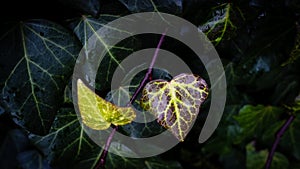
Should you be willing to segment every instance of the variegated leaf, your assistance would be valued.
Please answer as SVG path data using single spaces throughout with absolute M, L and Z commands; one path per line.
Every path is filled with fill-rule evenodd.
M 143 108 L 149 111 L 154 114 L 157 118 L 158 123 L 171 131 L 178 140 L 183 141 L 188 132 L 191 125 L 196 118 L 198 114 L 200 106 L 204 102 L 208 95 L 208 87 L 205 81 L 201 77 L 191 74 L 185 74 L 183 73 L 173 78 L 170 82 L 163 80 L 155 80 L 148 83 L 145 87 L 143 91 L 142 101 L 141 103 Z

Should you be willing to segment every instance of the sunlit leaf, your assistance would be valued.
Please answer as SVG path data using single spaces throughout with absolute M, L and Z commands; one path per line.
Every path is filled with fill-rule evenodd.
M 200 106 L 208 96 L 208 87 L 205 81 L 201 78 L 192 74 L 184 74 L 184 73 L 174 77 L 170 82 L 163 80 L 155 80 L 148 83 L 145 87 L 143 91 L 142 102 L 142 107 L 152 113 L 157 117 L 157 121 L 163 126 L 171 131 L 178 140 L 183 141 L 189 130 L 191 125 L 196 118 L 198 114 Z
M 79 79 L 78 79 L 77 83 L 78 99 L 78 105 L 83 123 L 92 129 L 101 130 L 108 129 L 111 124 L 118 125 L 124 125 L 129 123 L 134 120 L 136 116 L 135 111 L 130 107 L 119 107 L 103 99 L 97 95 L 91 90 Z
M 46 20 L 30 20 L 32 21 L 23 22 L 16 24 L 5 32 L 1 29 L 0 50 L 0 56 L 3 61 L 0 66 L 5 68 L 5 74 L 1 72 L 1 79 L 5 78 L 4 86 L 2 90 L 2 94 L 6 101 L 8 110 L 16 123 L 26 128 L 31 132 L 39 134 L 47 134 L 52 122 L 55 117 L 56 113 L 63 101 L 63 91 L 72 73 L 73 67 L 81 46 L 77 38 L 73 35 L 68 30 L 57 24 Z M 6 63 L 6 60 L 17 61 L 13 64 L 10 62 Z

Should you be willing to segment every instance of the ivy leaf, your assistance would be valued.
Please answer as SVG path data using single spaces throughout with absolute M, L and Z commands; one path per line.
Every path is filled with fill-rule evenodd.
M 17 159 L 20 164 L 20 167 L 23 169 L 34 169 L 32 168 L 39 169 L 52 169 L 49 165 L 47 161 L 45 160 L 44 159 L 42 155 L 36 150 L 31 150 L 29 151 L 25 151 L 18 154 Z
M 296 117 L 289 127 L 287 131 L 286 131 L 281 139 L 280 143 L 278 144 L 282 147 L 284 147 L 284 151 L 285 150 L 290 154 L 291 152 L 293 156 L 298 160 L 300 160 L 300 147 L 299 143 L 300 137 L 300 114 L 296 114 Z
M 274 123 L 269 125 L 268 128 L 267 127 L 263 133 L 262 137 L 260 138 L 263 144 L 267 145 L 274 142 L 276 138 L 276 134 L 284 124 L 286 122 L 283 120 L 278 120 L 278 121 Z
M 140 119 L 135 121 L 134 121 L 129 124 L 118 127 L 118 131 L 128 136 L 136 138 L 144 138 L 151 137 L 157 135 L 166 130 L 163 126 L 159 125 L 155 120 L 146 120 L 149 119 L 154 119 L 155 117 L 142 109 L 139 103 L 140 103 L 141 94 L 138 94 L 135 100 L 132 104 L 139 112 L 136 119 Z M 105 99 L 114 104 L 118 106 L 126 106 L 130 100 L 130 99 L 139 86 L 144 77 L 146 73 L 147 69 L 145 71 L 144 69 L 148 65 L 143 64 L 133 68 L 132 70 L 128 72 L 121 83 L 121 85 L 118 89 L 110 91 L 107 95 Z M 167 70 L 153 68 L 152 73 L 152 79 L 158 79 L 171 80 L 172 76 L 168 72 Z
M 25 132 L 19 129 L 14 129 L 9 131 L 4 135 L 5 137 L 1 139 L 0 154 L 0 168 L 17 168 L 19 164 L 17 162 L 16 164 L 17 158 L 17 156 L 21 153 L 29 149 L 30 145 L 30 142 L 27 137 Z
M 134 120 L 136 116 L 135 111 L 130 107 L 119 107 L 109 102 L 108 102 L 97 95 L 91 90 L 90 90 L 79 78 L 77 82 L 78 100 L 78 105 L 83 123 L 87 126 L 93 129 L 100 130 L 104 130 L 110 127 L 111 124 L 118 125 L 124 125 L 129 123 Z
M 97 17 L 99 15 L 100 9 L 100 1 L 98 0 L 58 0 L 59 2 L 63 4 L 67 7 L 72 7 L 72 8 L 80 10 L 80 11 L 91 15 L 95 17 Z
M 246 163 L 247 169 L 264 169 L 266 160 L 267 160 L 268 152 L 267 150 L 256 151 L 254 146 L 250 144 L 249 143 L 246 147 L 247 153 L 247 161 Z M 272 161 L 271 168 L 272 169 L 278 169 L 289 168 L 289 162 L 287 158 L 282 154 L 277 152 L 276 151 Z
M 29 130 L 31 132 L 44 135 L 47 134 L 52 122 L 55 117 L 56 113 L 63 101 L 63 90 L 71 75 L 76 58 L 81 46 L 77 39 L 68 30 L 57 24 L 46 20 L 30 20 L 32 21 L 22 22 L 7 30 L 1 35 L 0 46 L 0 55 L 3 60 L 10 60 L 11 57 L 17 62 L 13 64 L 5 65 L 9 74 L 7 74 L 2 93 L 3 98 L 5 98 L 7 106 L 7 112 L 10 112 L 15 122 Z
M 238 122 L 241 128 L 241 134 L 237 136 L 236 141 L 237 143 L 241 143 L 245 139 L 257 137 L 255 138 L 261 138 L 262 134 L 268 129 L 269 129 L 269 124 L 273 124 L 277 122 L 279 117 L 283 111 L 283 109 L 275 107 L 270 106 L 256 105 L 258 106 L 246 105 L 240 109 L 239 115 L 233 117 L 238 121 Z
M 85 16 L 84 14 L 81 18 L 73 19 L 75 20 L 70 20 L 69 25 L 75 34 L 79 39 L 84 46 L 88 41 L 91 36 L 97 32 L 101 27 L 105 26 L 105 24 L 109 23 L 109 22 L 119 18 L 121 16 L 113 15 L 103 14 L 98 18 L 97 19 L 90 16 Z
M 178 140 L 183 141 L 188 132 L 190 127 L 193 123 L 197 116 L 199 112 L 200 105 L 204 102 L 208 95 L 208 87 L 205 81 L 201 78 L 192 74 L 184 74 L 184 73 L 174 77 L 170 82 L 163 80 L 155 80 L 148 83 L 143 90 L 142 103 L 142 107 L 147 110 L 154 114 L 157 118 L 158 123 L 171 131 Z
M 281 64 L 281 66 L 286 66 L 286 65 L 294 63 L 298 58 L 299 60 L 300 54 L 300 27 L 298 24 L 297 34 L 295 44 L 293 49 L 292 50 L 290 54 L 290 58 L 288 60 Z
M 102 149 L 92 141 L 84 131 L 83 126 L 79 122 L 76 114 L 74 109 L 69 108 L 60 109 L 52 126 L 49 134 L 45 136 L 41 136 L 30 134 L 30 139 L 35 146 L 40 150 L 47 159 L 53 168 L 68 168 L 81 169 L 83 168 L 90 169 L 94 168 L 98 161 L 102 152 Z M 139 168 L 155 168 L 161 164 L 165 164 L 164 166 L 160 166 L 159 168 L 166 169 L 181 168 L 179 163 L 174 161 L 166 161 L 156 157 L 147 158 L 143 160 L 141 159 L 137 159 L 127 158 L 110 153 L 108 153 L 106 167 L 113 169 L 122 168 L 126 169 Z M 114 149 L 115 148 L 119 149 L 123 146 L 116 142 L 112 142 L 110 149 Z
M 225 33 L 229 32 L 229 30 L 233 30 L 237 29 L 235 25 L 234 26 L 231 20 L 231 16 L 230 16 L 232 8 L 232 4 L 230 3 L 226 3 L 228 4 L 223 4 L 219 6 L 214 8 L 214 10 L 212 14 L 212 18 L 204 24 L 200 26 L 199 25 L 199 29 L 207 35 L 211 41 L 215 43 L 216 45 L 220 43 L 224 38 L 225 37 Z
M 92 74 L 97 75 L 96 80 L 96 84 L 95 88 L 99 90 L 108 90 L 111 82 L 112 76 L 117 67 L 120 66 L 121 70 L 123 70 L 119 63 L 134 51 L 134 48 L 139 46 L 135 38 L 133 37 L 131 32 L 121 30 L 115 27 L 108 27 L 105 25 L 109 22 L 119 18 L 120 16 L 111 15 L 107 14 L 102 14 L 98 19 L 88 16 L 82 16 L 81 18 L 71 21 L 69 25 L 75 34 L 84 46 L 85 53 L 88 55 L 88 59 L 81 61 L 85 68 L 84 69 L 87 73 L 85 74 Z M 128 34 L 130 38 L 129 38 L 124 41 L 118 36 L 120 34 Z M 95 60 L 99 60 L 99 54 L 100 56 L 105 52 L 107 53 L 103 57 L 100 64 L 99 62 L 99 68 L 97 63 L 95 63 Z M 97 31 L 103 27 L 107 28 L 105 34 L 101 34 Z M 110 44 L 112 43 L 110 42 L 116 39 L 122 40 L 121 42 L 115 45 Z M 95 42 L 89 42 L 89 40 L 93 35 L 96 35 Z M 105 50 L 101 51 L 98 50 L 99 46 L 103 46 Z M 98 70 L 106 70 L 104 71 L 97 71 Z M 111 34 L 110 37 L 106 35 Z M 90 81 L 90 79 L 85 80 Z M 93 78 L 95 77 L 88 77 Z
M 163 1 L 153 0 L 118 0 L 122 3 L 127 7 L 129 11 L 136 13 L 141 12 L 150 12 L 154 11 L 155 12 L 160 12 L 158 11 L 164 12 L 176 14 L 182 13 L 182 0 L 167 0 Z
M 170 161 L 158 159 L 152 158 L 148 158 L 150 159 L 146 159 L 144 163 L 145 163 L 146 167 L 145 169 L 182 169 L 182 168 L 179 162 L 175 161 Z
M 34 135 L 36 134 L 30 134 L 29 137 L 31 141 L 43 154 L 52 165 L 53 167 L 66 168 L 92 168 L 94 161 L 92 160 L 87 160 L 88 158 L 92 158 L 96 160 L 96 157 L 101 154 L 101 148 L 92 141 L 91 140 L 84 131 L 83 126 L 79 122 L 76 114 L 74 109 L 68 108 L 61 108 L 58 112 L 56 117 L 51 127 L 49 134 L 44 136 Z
M 147 122 L 136 122 L 134 121 L 126 125 L 120 126 L 118 129 L 119 132 L 128 136 L 136 138 L 140 138 L 151 137 L 161 133 L 161 132 L 166 130 L 165 129 L 155 121 Z M 118 89 L 110 91 L 105 99 L 119 106 L 126 106 L 128 103 L 133 93 L 131 92 L 127 92 L 129 91 L 131 87 L 135 89 L 139 86 L 132 87 L 134 86 L 123 87 L 123 86 Z M 133 104 L 134 107 L 138 110 L 139 110 L 139 114 L 138 112 L 136 117 L 144 120 L 148 119 L 149 114 L 147 112 L 143 111 L 139 104 L 137 99 Z

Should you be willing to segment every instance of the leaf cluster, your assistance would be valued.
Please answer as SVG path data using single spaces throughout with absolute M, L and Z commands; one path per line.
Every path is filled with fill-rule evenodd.
M 116 0 L 106 1 L 102 0 L 50 1 L 40 2 L 32 1 L 17 2 L 23 7 L 19 13 L 13 12 L 2 14 L 0 34 L 0 132 L 0 168 L 26 168 L 30 169 L 41 168 L 51 169 L 80 168 L 94 168 L 102 151 L 86 134 L 75 113 L 71 95 L 71 75 L 80 50 L 86 43 L 90 36 L 107 23 L 126 14 L 149 11 L 164 12 L 177 15 L 191 22 L 206 34 L 215 46 L 224 66 L 227 83 L 227 101 L 221 122 L 212 137 L 205 144 L 199 144 L 197 140 L 209 109 L 210 98 L 201 106 L 201 110 L 192 129 L 184 141 L 169 151 L 159 156 L 141 159 L 131 159 L 108 153 L 107 168 L 142 168 L 169 169 L 184 168 L 195 169 L 199 168 L 216 169 L 250 169 L 263 168 L 269 151 L 275 139 L 278 130 L 291 114 L 296 117 L 281 139 L 276 151 L 271 168 L 300 169 L 300 129 L 299 102 L 300 80 L 299 39 L 300 35 L 299 22 L 300 3 L 296 0 L 260 1 L 253 0 L 232 2 L 204 0 L 200 1 L 176 0 Z M 113 96 L 131 97 L 146 71 L 137 74 L 129 85 L 124 87 L 129 89 L 130 93 L 122 93 L 122 88 L 109 93 L 113 72 L 127 55 L 144 48 L 155 47 L 160 37 L 155 35 L 139 35 L 122 41 L 115 46 L 106 46 L 110 51 L 105 57 L 99 69 L 94 87 L 98 95 L 111 101 Z M 162 47 L 175 53 L 191 67 L 192 71 L 205 79 L 209 79 L 202 65 L 193 52 L 167 36 Z M 142 124 L 134 122 L 120 127 L 120 133 L 134 137 L 148 137 L 166 130 L 156 122 Z M 153 70 L 153 79 L 172 80 L 166 70 Z M 139 105 L 141 94 L 133 104 L 137 109 L 142 109 Z M 8 11 L 15 11 L 15 4 L 8 3 Z M 117 143 L 110 148 L 120 148 Z M 120 106 L 125 103 L 120 101 L 116 105 Z M 102 37 L 97 37 L 100 44 Z

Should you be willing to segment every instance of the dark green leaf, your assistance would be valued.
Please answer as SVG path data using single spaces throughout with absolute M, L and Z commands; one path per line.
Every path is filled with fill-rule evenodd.
M 122 71 L 124 69 L 120 64 L 123 59 L 133 52 L 133 47 L 137 47 L 136 40 L 133 38 L 126 39 L 125 41 L 121 42 L 114 46 L 110 44 L 112 40 L 119 39 L 118 34 L 125 34 L 131 36 L 132 33 L 125 31 L 120 30 L 117 28 L 110 27 L 106 27 L 107 23 L 120 17 L 118 16 L 108 15 L 102 14 L 100 18 L 96 19 L 91 17 L 82 16 L 81 18 L 74 21 L 70 23 L 70 26 L 73 30 L 76 35 L 84 46 L 83 50 L 85 50 L 89 58 L 97 58 L 102 54 L 106 53 L 101 62 L 97 70 L 95 67 L 95 61 L 87 60 L 83 60 L 81 61 L 85 68 L 86 74 L 89 74 L 89 72 L 94 72 L 96 75 L 95 71 L 99 70 L 97 74 L 96 81 L 96 89 L 101 90 L 108 90 L 110 87 L 110 83 L 112 76 L 114 72 L 119 65 Z M 105 33 L 99 34 L 98 30 L 103 27 L 108 28 Z M 94 42 L 89 42 L 89 38 L 94 35 L 96 37 Z M 100 46 L 106 50 L 102 51 L 97 50 Z M 108 36 L 105 35 L 112 33 L 112 35 Z
M 275 141 L 277 132 L 278 132 L 284 123 L 286 121 L 281 120 L 277 120 L 279 121 L 272 123 L 274 124 L 269 124 L 269 127 L 264 131 L 262 136 L 261 139 L 265 145 L 267 145 L 271 146 L 270 143 L 273 143 Z
M 266 150 L 256 151 L 252 144 L 248 144 L 246 148 L 247 152 L 247 169 L 264 169 L 265 164 L 267 159 L 268 153 L 268 151 Z M 272 169 L 289 169 L 289 162 L 287 158 L 282 154 L 281 153 L 275 152 L 275 154 L 272 161 L 271 168 Z
M 299 60 L 300 54 L 300 27 L 298 24 L 298 27 L 296 39 L 294 47 L 291 52 L 290 54 L 290 58 L 285 62 L 280 65 L 282 66 L 286 66 L 286 65 L 294 63 L 298 58 Z
M 33 21 L 22 22 L 16 25 L 3 34 L 0 40 L 1 46 L 1 58 L 16 58 L 17 61 L 10 71 L 10 73 L 6 78 L 5 85 L 2 91 L 3 97 L 6 98 L 7 106 L 16 123 L 27 128 L 30 132 L 41 134 L 46 134 L 49 129 L 57 111 L 63 100 L 62 94 L 65 86 L 71 74 L 78 52 L 79 54 L 80 45 L 74 36 L 64 28 L 57 24 L 44 20 L 31 20 Z
M 80 168 L 79 164 L 83 157 L 84 158 L 94 158 L 93 160 L 88 161 L 88 164 L 86 168 L 91 168 L 94 162 L 96 157 L 101 153 L 101 148 L 91 141 L 84 131 L 78 120 L 77 116 L 74 109 L 66 108 L 60 110 L 57 115 L 51 127 L 50 133 L 45 136 L 40 136 L 32 134 L 31 133 L 30 138 L 35 145 L 42 151 L 47 158 L 54 166 L 58 166 L 66 168 L 73 168 L 75 167 Z M 92 157 L 88 154 L 94 155 Z
M 181 165 L 180 163 L 176 161 L 172 161 L 164 160 L 157 158 L 150 158 L 146 159 L 144 163 L 145 163 L 145 169 L 182 169 Z
M 100 13 L 100 0 L 58 0 L 58 1 L 66 6 L 66 8 L 69 7 L 80 10 L 80 11 L 93 16 L 95 17 L 99 15 Z
M 51 168 L 48 163 L 38 151 L 34 150 L 29 150 L 31 151 L 26 151 L 18 154 L 17 159 L 20 164 L 20 167 L 23 169 L 51 169 Z
M 82 17 L 77 19 L 73 20 L 70 21 L 70 26 L 73 31 L 79 39 L 84 46 L 88 41 L 91 36 L 97 32 L 97 30 L 98 30 L 106 24 L 114 20 L 119 18 L 120 16 L 102 14 L 98 19 L 88 16 L 82 15 Z
M 219 6 L 214 8 L 212 14 L 211 19 L 204 24 L 200 26 L 199 25 L 199 29 L 207 35 L 211 41 L 217 45 L 225 38 L 225 33 L 230 32 L 230 30 L 232 34 L 233 30 L 237 29 L 235 25 L 234 26 L 231 20 L 232 7 L 233 8 L 231 3 L 227 3 L 229 4 L 223 4 Z
M 132 12 L 138 13 L 139 12 L 153 12 L 151 11 L 158 12 L 164 12 L 176 14 L 180 14 L 182 11 L 182 0 L 166 0 L 162 1 L 154 0 L 118 0 L 122 3 Z
M 18 163 L 16 163 L 17 159 L 17 155 L 22 152 L 27 150 L 28 149 L 30 145 L 28 144 L 30 143 L 26 135 L 26 133 L 21 130 L 15 129 L 10 131 L 9 131 L 2 143 L 0 149 L 0 168 L 16 168 L 18 165 Z
M 44 154 L 52 165 L 57 167 L 78 169 L 87 168 L 85 169 L 93 168 L 98 160 L 102 151 L 102 149 L 92 141 L 90 139 L 85 133 L 77 118 L 77 116 L 73 109 L 61 109 L 56 118 L 51 129 L 51 133 L 43 137 L 36 135 L 31 135 L 30 137 L 33 142 Z M 165 165 L 166 169 L 176 165 L 178 169 L 180 165 L 176 162 L 164 162 L 156 158 L 149 158 L 144 160 L 136 159 L 130 159 L 119 156 L 109 153 L 107 159 L 107 168 L 115 169 L 120 168 L 128 169 L 137 168 L 143 168 L 148 167 L 147 160 L 149 160 L 149 166 L 151 169 L 151 165 L 156 166 L 155 160 L 159 160 L 159 164 L 165 163 L 169 165 Z M 116 142 L 113 142 L 110 148 L 112 149 L 120 147 L 120 144 Z M 153 164 L 150 163 L 154 160 Z
M 262 93 L 266 93 L 266 97 L 260 97 L 256 98 L 258 102 L 262 102 L 270 104 L 268 92 L 271 94 L 275 93 L 276 97 L 279 93 L 284 94 L 280 90 L 285 89 L 283 88 L 277 90 L 281 92 L 274 92 L 273 88 L 277 85 L 293 78 L 300 73 L 292 73 L 291 70 L 287 70 L 279 68 L 283 61 L 286 61 L 294 44 L 295 32 L 295 27 L 293 22 L 287 18 L 287 16 L 280 15 L 277 12 L 271 13 L 275 15 L 267 15 L 262 12 L 258 18 L 253 19 L 254 15 L 245 16 L 251 24 L 245 28 L 240 25 L 241 30 L 238 30 L 239 33 L 237 37 L 232 40 L 230 45 L 224 47 L 221 52 L 234 58 L 233 63 L 235 79 L 232 83 L 237 85 L 241 85 L 246 92 L 251 92 L 255 91 L 254 95 L 261 95 Z M 272 102 L 273 104 L 277 104 L 289 97 L 286 97 L 276 102 Z M 288 75 L 292 75 L 286 80 L 283 79 Z M 282 46 L 286 46 L 283 50 Z M 230 48 L 230 52 L 226 50 Z M 283 86 L 287 84 L 282 84 Z
M 239 136 L 236 138 L 236 142 L 239 143 L 243 142 L 245 139 L 254 138 L 260 138 L 265 130 L 268 129 L 270 124 L 274 124 L 278 119 L 282 112 L 283 114 L 283 109 L 275 107 L 269 106 L 258 105 L 258 106 L 247 105 L 240 109 L 239 115 L 236 115 L 235 118 L 238 122 L 241 128 L 241 132 Z
M 299 142 L 300 138 L 300 113 L 296 114 L 296 118 L 295 119 L 291 124 L 288 129 L 284 134 L 283 137 L 282 137 L 279 145 L 284 148 L 284 150 L 288 152 L 290 154 L 291 152 L 293 156 L 298 160 L 300 160 L 300 146 Z
M 166 129 L 160 125 L 155 121 L 153 115 L 148 112 L 144 111 L 139 104 L 141 95 L 140 93 L 133 104 L 133 105 L 138 111 L 137 115 L 137 119 L 143 120 L 138 122 L 133 121 L 132 123 L 123 126 L 119 126 L 119 131 L 128 136 L 138 138 L 145 138 L 154 136 L 161 133 Z M 142 80 L 146 74 L 145 70 L 140 72 L 138 71 L 143 69 L 147 65 L 141 65 L 134 68 L 126 75 L 119 88 L 108 93 L 105 99 L 119 106 L 126 106 L 129 102 L 132 96 Z M 152 72 L 152 79 L 160 79 L 171 80 L 172 78 L 168 71 L 162 69 L 158 69 L 154 68 Z M 149 119 L 149 118 L 154 120 L 150 122 L 145 119 Z
M 207 141 L 206 145 L 202 148 L 201 147 L 202 152 L 206 155 L 210 155 L 214 158 L 215 154 L 219 156 L 220 163 L 221 162 L 224 169 L 243 168 L 245 168 L 245 165 L 246 157 L 242 148 L 240 144 L 235 145 L 234 143 L 234 139 L 238 136 L 240 129 L 240 128 L 235 122 L 233 119 L 234 115 L 238 114 L 239 111 L 241 107 L 240 105 L 227 105 L 225 108 L 224 115 L 223 113 L 222 119 L 213 137 Z

